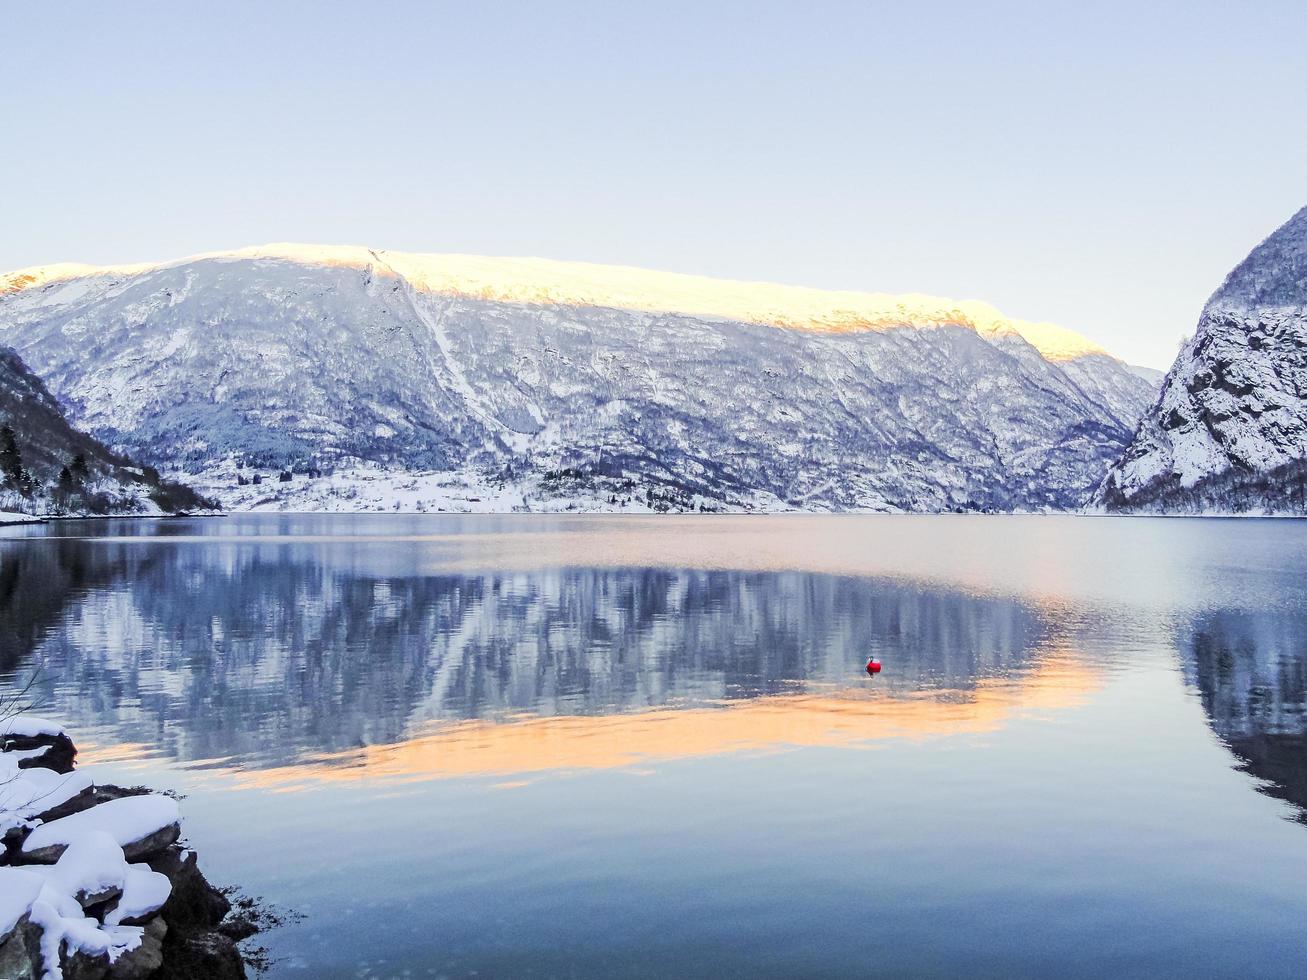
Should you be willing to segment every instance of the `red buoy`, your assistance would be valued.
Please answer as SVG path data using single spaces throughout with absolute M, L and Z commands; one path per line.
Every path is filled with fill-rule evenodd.
M 870 674 L 875 674 L 881 672 L 881 663 L 873 657 L 868 660 L 866 667 L 867 672 Z

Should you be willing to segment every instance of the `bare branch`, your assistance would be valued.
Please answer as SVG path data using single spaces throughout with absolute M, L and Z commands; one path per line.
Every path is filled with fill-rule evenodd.
M 0 725 L 19 715 L 30 712 L 36 709 L 37 705 L 30 696 L 40 677 L 44 666 L 43 663 L 38 663 L 33 669 L 25 683 L 20 687 L 4 693 L 0 693 Z

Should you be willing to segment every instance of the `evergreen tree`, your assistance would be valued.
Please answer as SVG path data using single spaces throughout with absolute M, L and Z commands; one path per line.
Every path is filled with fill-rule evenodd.
M 13 429 L 6 423 L 0 429 L 0 474 L 3 478 L 5 486 L 17 489 L 21 489 L 23 482 L 23 475 L 21 455 L 16 442 L 16 438 Z
M 78 453 L 74 457 L 69 468 L 71 476 L 77 485 L 80 486 L 84 484 L 89 476 L 89 468 L 84 454 Z

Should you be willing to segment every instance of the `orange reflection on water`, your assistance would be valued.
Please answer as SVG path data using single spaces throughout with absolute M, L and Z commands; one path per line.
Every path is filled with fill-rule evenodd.
M 111 763 L 126 768 L 138 767 L 143 768 L 158 761 L 161 753 L 157 746 L 144 743 L 125 742 L 102 745 L 94 742 L 78 742 L 76 762 L 80 766 Z
M 981 681 L 968 692 L 922 692 L 902 697 L 851 688 L 836 694 L 776 695 L 693 709 L 662 709 L 609 715 L 540 717 L 498 723 L 480 720 L 438 725 L 403 742 L 310 756 L 292 766 L 236 773 L 237 786 L 290 792 L 317 784 L 381 781 L 395 783 L 464 777 L 516 777 L 504 786 L 520 785 L 525 777 L 556 772 L 644 767 L 654 763 L 743 752 L 768 752 L 800 747 L 855 747 L 889 739 L 920 739 L 997 731 L 1012 718 L 1033 711 L 1058 711 L 1075 707 L 1100 686 L 1100 676 L 1069 656 L 1057 656 L 1023 677 Z

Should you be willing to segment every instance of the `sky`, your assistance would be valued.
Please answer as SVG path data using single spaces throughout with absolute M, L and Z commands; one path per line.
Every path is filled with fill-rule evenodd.
M 0 41 L 0 86 L 7 110 L 0 131 L 0 271 L 60 261 L 121 264 L 278 241 L 580 260 L 827 288 L 926 293 L 991 302 L 1010 316 L 1055 322 L 1080 331 L 1133 363 L 1167 368 L 1205 301 L 1236 262 L 1307 201 L 1306 6 L 1304 2 L 821 2 L 374 2 L 6 3 Z

